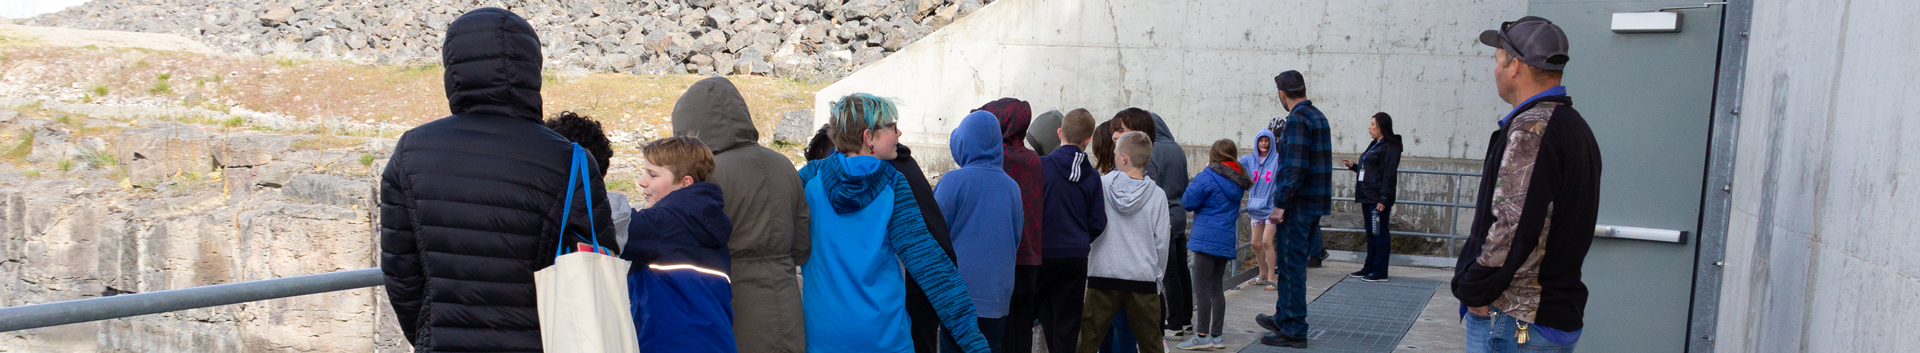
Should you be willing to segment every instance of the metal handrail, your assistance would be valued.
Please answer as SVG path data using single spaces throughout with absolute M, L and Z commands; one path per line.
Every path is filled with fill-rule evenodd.
M 1475 172 L 1443 171 L 1435 170 L 1409 169 L 1400 169 L 1399 173 L 1408 174 L 1444 175 L 1452 177 L 1451 202 L 1396 200 L 1393 205 L 1412 205 L 1442 207 L 1448 208 L 1448 223 L 1449 229 L 1447 234 L 1439 234 L 1419 232 L 1397 231 L 1392 232 L 1396 237 L 1401 235 L 1445 239 L 1447 243 L 1446 249 L 1448 257 L 1458 257 L 1455 249 L 1456 241 L 1468 238 L 1458 232 L 1459 216 L 1459 210 L 1463 208 L 1468 209 L 1478 208 L 1476 204 L 1461 203 L 1461 186 L 1465 177 L 1481 177 L 1481 173 Z M 1365 229 L 1337 228 L 1328 228 L 1322 227 L 1323 232 L 1330 231 L 1348 233 L 1364 233 Z M 1335 201 L 1355 202 L 1355 198 L 1348 197 L 1335 197 Z M 1354 170 L 1342 168 L 1333 168 L 1351 172 Z
M 379 267 L 327 273 L 139 293 L 0 308 L 0 332 L 46 327 L 217 306 L 377 286 L 383 284 L 384 279 Z

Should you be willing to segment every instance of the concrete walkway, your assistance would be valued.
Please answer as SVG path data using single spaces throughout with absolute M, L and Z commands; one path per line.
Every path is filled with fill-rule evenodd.
M 1458 352 L 1464 350 L 1460 323 L 1457 317 L 1458 303 L 1444 283 L 1450 281 L 1452 274 L 1450 269 L 1393 266 L 1390 270 L 1392 278 L 1414 278 L 1431 279 L 1443 282 L 1394 352 Z M 1258 338 L 1266 332 L 1252 320 L 1255 314 L 1273 314 L 1278 292 L 1264 290 L 1258 286 L 1244 285 L 1226 294 L 1228 304 L 1225 339 L 1226 349 L 1213 351 L 1237 352 L 1249 345 L 1258 345 Z M 1328 260 L 1323 268 L 1308 268 L 1307 296 L 1310 300 L 1319 296 L 1350 273 L 1360 270 L 1361 264 Z M 1181 351 L 1173 348 L 1169 345 L 1170 351 Z
M 1458 319 L 1458 304 L 1445 283 L 1451 280 L 1452 271 L 1447 269 L 1395 266 L 1390 269 L 1392 278 L 1421 278 L 1443 282 L 1394 351 L 1402 353 L 1437 352 L 1459 352 L 1464 350 L 1462 327 Z M 1260 287 L 1243 284 L 1225 294 L 1228 303 L 1224 343 L 1228 348 L 1193 351 L 1198 352 L 1238 352 L 1250 345 L 1259 345 L 1258 338 L 1266 332 L 1252 320 L 1255 314 L 1273 314 L 1278 292 L 1264 290 Z M 1345 278 L 1346 274 L 1360 270 L 1360 263 L 1328 260 L 1323 268 L 1308 268 L 1307 298 L 1314 299 Z M 1046 349 L 1037 326 L 1034 331 L 1034 353 L 1045 353 Z M 1167 341 L 1166 346 L 1168 352 L 1187 352 L 1172 347 L 1179 342 Z

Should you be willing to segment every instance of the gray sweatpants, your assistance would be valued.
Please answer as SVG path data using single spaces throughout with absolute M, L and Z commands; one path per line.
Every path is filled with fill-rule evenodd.
M 1197 316 L 1195 323 L 1194 332 L 1210 336 L 1222 335 L 1225 310 L 1225 304 L 1223 286 L 1226 266 L 1231 259 L 1198 252 L 1194 252 L 1192 268 L 1193 295 Z

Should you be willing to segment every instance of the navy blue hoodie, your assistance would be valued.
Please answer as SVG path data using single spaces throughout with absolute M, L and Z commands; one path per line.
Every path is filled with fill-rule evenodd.
M 619 256 L 633 263 L 628 276 L 632 315 L 642 351 L 709 352 L 736 352 L 735 339 L 732 327 L 732 295 L 729 275 L 731 263 L 727 243 L 733 224 L 723 211 L 722 191 L 716 184 L 697 182 L 666 195 L 649 208 L 634 211 L 629 228 L 629 241 Z
M 1087 155 L 1077 145 L 1062 145 L 1041 158 L 1044 179 L 1042 228 L 1043 258 L 1087 258 L 1091 242 L 1102 234 L 1107 224 L 1104 196 L 1099 174 L 1088 161 Z

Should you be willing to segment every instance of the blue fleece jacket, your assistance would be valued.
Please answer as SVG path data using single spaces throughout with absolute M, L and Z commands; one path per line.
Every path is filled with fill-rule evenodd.
M 722 192 L 716 184 L 699 182 L 669 193 L 656 204 L 633 212 L 629 229 L 629 239 L 619 257 L 633 262 L 628 277 L 631 308 L 641 351 L 709 352 L 736 352 L 732 320 L 729 252 L 726 245 L 733 225 L 722 209 Z
M 977 325 L 977 318 L 964 283 L 953 263 L 929 233 L 905 176 L 883 161 L 871 156 L 849 157 L 836 153 L 824 159 L 812 161 L 800 170 L 811 221 L 811 256 L 803 268 L 802 309 L 813 314 L 804 317 L 809 352 L 907 352 L 913 349 L 909 331 L 903 268 L 924 290 L 945 328 L 953 333 L 967 353 L 985 353 L 990 350 Z
M 1103 233 L 1107 224 L 1104 196 L 1100 176 L 1090 163 L 1088 157 L 1077 145 L 1062 145 L 1041 158 L 1043 174 L 1042 258 L 1086 258 L 1092 242 Z
M 1220 257 L 1231 258 L 1235 257 L 1239 208 L 1239 202 L 1244 194 L 1244 190 L 1253 183 L 1240 171 L 1220 163 L 1211 163 L 1196 176 L 1185 190 L 1181 204 L 1186 211 L 1195 212 L 1192 222 L 1192 231 L 1186 247 L 1190 250 Z
M 948 222 L 958 268 L 971 296 L 978 318 L 999 318 L 1007 315 L 1009 302 L 1012 293 L 1015 260 L 1022 233 L 1024 211 L 1018 184 L 1002 169 L 1003 149 L 998 120 L 987 111 L 977 111 L 967 116 L 950 136 L 949 147 L 953 159 L 962 167 L 944 174 L 933 192 L 944 218 Z
M 1280 167 L 1278 150 L 1279 144 L 1270 129 L 1259 129 L 1254 146 L 1257 152 L 1245 155 L 1239 158 L 1239 162 L 1247 171 L 1247 176 L 1253 181 L 1253 186 L 1248 190 L 1245 211 L 1248 216 L 1253 219 L 1265 219 L 1269 217 L 1272 211 L 1274 203 L 1272 197 L 1275 187 L 1275 177 Z M 1261 138 L 1269 141 L 1269 148 L 1263 153 L 1257 150 L 1258 142 Z

